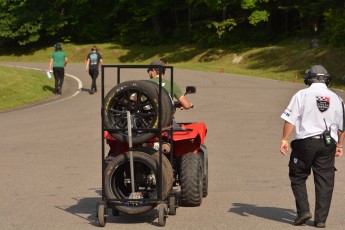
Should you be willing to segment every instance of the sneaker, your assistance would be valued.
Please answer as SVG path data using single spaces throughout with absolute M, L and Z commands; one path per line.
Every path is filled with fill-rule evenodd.
M 320 228 L 325 228 L 326 227 L 325 223 L 320 222 L 316 222 L 315 220 L 314 225 L 315 227 Z
M 58 90 L 58 94 L 62 94 L 62 89 L 60 87 Z
M 91 94 L 95 93 L 94 92 L 94 90 L 92 89 L 88 92 Z
M 294 225 L 301 225 L 305 223 L 310 219 L 312 218 L 312 214 L 309 212 L 306 212 L 302 213 L 298 214 L 298 215 L 295 220 L 294 223 Z

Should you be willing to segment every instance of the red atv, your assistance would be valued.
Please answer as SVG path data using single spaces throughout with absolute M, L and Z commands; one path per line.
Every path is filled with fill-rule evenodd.
M 102 153 L 103 165 L 102 202 L 99 203 L 97 213 L 98 219 L 101 226 L 105 225 L 105 215 L 107 206 L 111 207 L 114 215 L 118 215 L 120 212 L 133 215 L 147 212 L 158 206 L 158 220 L 160 225 L 165 225 L 166 214 L 175 215 L 179 200 L 186 206 L 199 206 L 208 193 L 208 153 L 205 145 L 204 145 L 207 129 L 203 122 L 178 123 L 173 119 L 176 108 L 180 107 L 179 103 L 173 101 L 168 91 L 155 82 L 144 80 L 139 81 L 127 81 L 120 83 L 111 89 L 104 98 L 103 91 L 102 124 L 102 132 L 108 148 L 108 156 L 104 155 L 105 149 L 104 140 Z M 186 94 L 192 94 L 196 93 L 196 88 L 190 86 L 186 88 Z M 108 66 L 102 66 L 102 92 L 104 73 L 103 69 Z M 163 67 L 171 69 L 171 75 L 173 75 L 172 67 Z M 114 66 L 119 69 L 124 66 Z M 148 66 L 139 66 L 143 68 Z

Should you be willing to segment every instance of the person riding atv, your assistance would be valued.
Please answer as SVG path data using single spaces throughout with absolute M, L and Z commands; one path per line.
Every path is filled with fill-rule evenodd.
M 165 72 L 165 67 L 161 68 L 161 75 L 159 73 L 159 68 L 155 68 L 156 66 L 165 66 L 165 63 L 159 59 L 152 61 L 149 66 L 155 66 L 155 67 L 149 68 L 148 67 L 147 71 L 151 80 L 159 84 L 159 77 L 161 76 L 162 80 L 162 85 L 169 93 L 171 89 L 171 82 L 168 80 L 164 78 Z M 174 82 L 173 85 L 173 92 L 174 96 L 178 101 L 181 105 L 183 109 L 187 109 L 187 110 L 194 107 L 194 105 L 190 102 L 188 100 L 182 92 L 179 86 Z

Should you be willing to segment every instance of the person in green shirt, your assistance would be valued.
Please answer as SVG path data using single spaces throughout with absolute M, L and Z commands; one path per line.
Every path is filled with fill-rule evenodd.
M 68 64 L 68 59 L 66 54 L 63 50 L 62 52 L 62 47 L 60 44 L 56 44 L 55 46 L 54 44 L 55 50 L 50 56 L 50 62 L 48 70 L 50 73 L 52 69 L 55 81 L 55 85 L 54 94 L 61 94 L 62 92 L 62 86 L 64 81 L 65 69 L 67 62 Z
M 192 103 L 188 101 L 188 100 L 184 95 L 181 90 L 179 86 L 174 82 L 173 85 L 173 92 L 174 96 L 182 106 L 184 110 L 185 109 L 189 109 L 194 107 Z M 159 69 L 157 68 L 149 68 L 147 71 L 149 75 L 151 80 L 157 83 L 159 83 Z M 162 68 L 162 74 L 161 72 L 162 80 L 162 85 L 169 93 L 171 89 L 171 83 L 169 80 L 165 79 L 164 80 L 165 68 Z M 159 60 L 155 60 L 150 63 L 150 66 L 165 66 L 164 62 L 158 59 Z

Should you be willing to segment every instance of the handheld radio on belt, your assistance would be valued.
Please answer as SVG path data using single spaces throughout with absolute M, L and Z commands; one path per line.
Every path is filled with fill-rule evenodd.
M 323 133 L 323 138 L 327 147 L 328 146 L 331 144 L 331 136 L 330 131 L 329 131 L 326 123 L 325 118 L 323 119 L 325 123 L 326 129 Z

